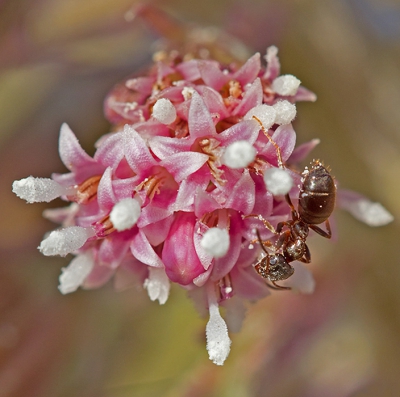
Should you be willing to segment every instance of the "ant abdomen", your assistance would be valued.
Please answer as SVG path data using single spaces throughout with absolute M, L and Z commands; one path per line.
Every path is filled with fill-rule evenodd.
M 299 196 L 298 210 L 300 219 L 306 223 L 312 225 L 320 224 L 326 221 L 332 213 L 335 205 L 336 195 L 336 187 L 333 178 L 329 172 L 319 161 L 315 161 L 310 170 L 304 174 L 304 178 Z

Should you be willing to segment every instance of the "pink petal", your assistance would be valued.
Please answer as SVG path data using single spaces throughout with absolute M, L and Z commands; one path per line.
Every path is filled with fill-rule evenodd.
M 213 212 L 215 210 L 221 208 L 221 207 L 215 200 L 214 198 L 207 193 L 199 188 L 196 190 L 194 202 L 195 203 L 195 207 L 194 211 L 197 218 L 201 218 L 204 214 Z
M 286 162 L 293 150 L 296 142 L 296 134 L 291 124 L 279 126 L 273 134 L 272 138 L 281 149 L 281 154 L 283 162 Z M 261 136 L 254 145 L 259 153 L 265 156 L 270 163 L 275 166 L 278 166 L 277 159 L 277 153 L 275 148 L 268 140 L 264 135 L 264 134 L 260 132 Z
M 176 70 L 181 74 L 182 74 L 184 80 L 192 82 L 201 78 L 200 72 L 198 66 L 198 60 L 193 59 L 179 64 L 176 66 Z
M 114 269 L 118 267 L 125 256 L 129 249 L 130 243 L 130 239 L 132 235 L 132 230 L 128 230 L 130 231 L 120 233 L 116 233 L 111 237 L 107 237 L 102 240 L 98 253 L 97 260 L 98 258 L 99 263 L 107 267 Z
M 219 68 L 216 64 L 208 63 L 210 62 L 199 62 L 198 66 L 200 71 L 201 77 L 205 84 L 206 85 L 211 87 L 217 91 L 219 91 L 222 87 L 230 78 L 229 76 L 224 74 Z
M 239 295 L 242 298 L 247 299 L 252 301 L 261 299 L 266 296 L 270 295 L 270 291 L 262 277 L 258 275 L 252 266 L 250 266 L 243 268 L 239 266 L 235 266 L 230 273 L 231 275 L 232 286 L 235 294 Z
M 314 292 L 315 286 L 315 281 L 312 274 L 310 270 L 303 265 L 303 264 L 299 262 L 291 263 L 295 270 L 293 275 L 289 279 L 285 280 L 280 283 L 283 286 L 291 287 L 295 291 L 297 291 L 306 294 L 310 294 Z
M 146 236 L 150 244 L 155 247 L 162 243 L 166 238 L 169 232 L 171 226 L 174 219 L 173 214 L 157 222 L 149 224 L 142 229 Z
M 197 175 L 200 173 L 196 173 L 191 175 L 186 179 L 181 182 L 174 207 L 175 211 L 193 211 L 193 207 L 194 199 L 195 195 L 193 193 L 199 188 L 205 190 L 209 182 L 209 177 L 202 175 Z
M 141 214 L 137 224 L 140 229 L 148 225 L 159 221 L 168 217 L 172 214 L 173 210 L 167 207 L 162 207 L 154 205 L 154 203 L 151 203 L 146 206 L 142 208 Z
M 215 281 L 219 280 L 229 273 L 237 262 L 239 255 L 241 251 L 242 235 L 241 236 L 242 221 L 237 213 L 231 213 L 229 234 L 230 238 L 230 246 L 227 254 L 223 257 L 215 259 L 211 279 Z
M 110 280 L 114 273 L 114 269 L 106 266 L 102 266 L 95 262 L 94 267 L 91 272 L 87 277 L 82 285 L 83 289 L 94 289 L 104 285 Z
M 123 132 L 123 143 L 124 153 L 127 160 L 130 166 L 135 173 L 140 174 L 148 172 L 153 166 L 157 165 L 156 161 L 155 161 L 141 136 L 137 133 L 133 127 L 126 125 Z
M 244 140 L 252 144 L 257 140 L 259 133 L 259 126 L 252 120 L 245 120 L 233 125 L 219 134 L 218 138 L 225 147 L 235 142 L 240 140 Z
M 234 74 L 233 79 L 239 81 L 243 88 L 247 84 L 251 83 L 255 80 L 258 75 L 260 71 L 261 66 L 260 59 L 260 54 L 256 52 L 252 57 L 248 59 L 246 63 Z
M 193 139 L 189 138 L 183 138 L 181 139 L 166 137 L 155 136 L 155 137 L 149 140 L 149 145 L 154 154 L 160 159 L 163 160 L 174 154 L 190 151 L 190 147 L 191 147 L 193 143 Z
M 69 170 L 74 171 L 82 167 L 85 167 L 89 165 L 93 165 L 97 164 L 82 148 L 79 143 L 78 140 L 72 131 L 65 122 L 61 127 L 59 141 L 59 152 L 61 159 L 64 164 Z
M 235 185 L 231 193 L 226 202 L 225 207 L 228 208 L 232 208 L 246 215 L 250 214 L 254 208 L 255 200 L 255 186 L 254 182 L 249 174 L 248 170 L 245 170 L 242 176 L 239 180 Z
M 320 143 L 320 139 L 314 139 L 310 141 L 302 144 L 296 147 L 288 159 L 288 162 L 296 164 L 297 163 L 299 163 L 305 159 L 316 146 Z
M 194 238 L 195 217 L 193 213 L 179 212 L 176 216 L 164 245 L 162 256 L 166 272 L 171 281 L 176 282 L 182 285 L 188 285 L 198 276 L 205 271 L 197 255 L 194 245 L 193 236 Z
M 199 86 L 199 91 L 206 105 L 210 112 L 210 113 L 214 113 L 219 115 L 221 119 L 229 117 L 229 112 L 225 106 L 221 95 L 217 91 L 210 87 L 203 86 L 201 90 Z
M 159 256 L 158 256 L 149 242 L 143 231 L 139 229 L 139 232 L 132 238 L 130 247 L 132 254 L 136 259 L 145 264 L 154 267 L 164 267 L 163 263 Z
M 251 174 L 252 178 L 255 184 L 255 204 L 252 212 L 256 214 L 261 215 L 266 219 L 270 216 L 273 208 L 273 195 L 268 191 L 267 191 L 265 183 L 261 175 L 257 175 Z
M 244 97 L 238 106 L 234 109 L 233 114 L 243 116 L 250 110 L 255 107 L 262 104 L 263 95 L 263 91 L 261 81 L 258 77 L 254 82 L 244 93 Z
M 281 68 L 279 59 L 277 55 L 278 51 L 278 49 L 274 46 L 272 46 L 267 49 L 267 53 L 265 57 L 267 62 L 267 65 L 265 73 L 262 79 L 266 79 L 272 82 L 274 79 L 280 75 L 280 68 Z
M 209 111 L 200 95 L 195 91 L 192 96 L 191 102 L 189 110 L 188 123 L 190 135 L 193 138 L 198 138 L 208 136 L 212 136 L 216 135 L 215 126 Z
M 160 165 L 166 168 L 173 176 L 176 182 L 179 182 L 186 178 L 191 174 L 195 172 L 201 168 L 205 164 L 209 158 L 209 156 L 205 154 L 196 152 L 182 152 L 171 155 L 160 163 Z
M 291 99 L 296 102 L 299 101 L 308 101 L 315 102 L 317 98 L 316 94 L 302 86 L 300 86 L 297 91 L 297 92 Z
M 95 160 L 100 162 L 104 165 L 116 169 L 119 163 L 122 159 L 124 155 L 122 143 L 122 133 L 115 133 L 110 135 L 103 141 L 102 141 L 100 146 L 97 150 L 94 157 Z
M 116 203 L 116 199 L 113 191 L 112 182 L 111 175 L 112 177 L 112 170 L 109 166 L 105 171 L 99 183 L 97 195 L 97 198 L 100 208 L 107 211 L 111 210 L 114 204 Z
M 138 91 L 142 94 L 149 95 L 151 94 L 153 86 L 155 82 L 155 81 L 154 77 L 140 77 L 136 78 L 130 79 L 125 82 L 125 86 L 129 89 L 133 90 Z

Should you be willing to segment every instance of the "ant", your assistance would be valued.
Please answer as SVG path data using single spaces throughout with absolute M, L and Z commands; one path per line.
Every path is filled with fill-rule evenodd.
M 292 219 L 278 223 L 276 229 L 260 215 L 249 215 L 260 219 L 269 230 L 278 236 L 273 254 L 268 253 L 264 246 L 273 246 L 270 241 L 262 241 L 258 229 L 257 236 L 263 250 L 267 255 L 259 260 L 255 266 L 255 270 L 263 277 L 271 281 L 274 286 L 268 286 L 275 289 L 291 289 L 277 285 L 276 281 L 285 280 L 293 274 L 294 270 L 290 263 L 296 260 L 310 264 L 311 256 L 306 240 L 311 229 L 323 237 L 330 239 L 332 235 L 329 222 L 329 218 L 334 209 L 336 198 L 336 188 L 334 180 L 329 171 L 319 160 L 314 160 L 310 169 L 306 167 L 302 174 L 302 183 L 299 194 L 298 209 L 296 211 L 288 192 L 284 197 L 291 210 Z M 262 123 L 257 117 L 252 116 L 260 125 L 264 133 L 276 150 L 279 169 L 284 169 L 280 148 L 268 133 Z M 326 231 L 317 226 L 324 222 Z

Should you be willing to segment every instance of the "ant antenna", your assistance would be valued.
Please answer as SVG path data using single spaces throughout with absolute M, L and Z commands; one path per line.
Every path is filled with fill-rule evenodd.
M 252 118 L 256 120 L 259 123 L 264 134 L 272 145 L 274 146 L 277 154 L 277 160 L 279 168 L 284 169 L 283 161 L 282 159 L 281 150 L 277 143 L 271 137 L 259 118 L 253 115 Z

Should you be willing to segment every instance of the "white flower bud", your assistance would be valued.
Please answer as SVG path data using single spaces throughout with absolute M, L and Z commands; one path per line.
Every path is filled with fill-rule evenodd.
M 153 106 L 153 117 L 163 124 L 167 125 L 172 123 L 176 119 L 177 115 L 176 110 L 174 106 L 170 100 L 163 98 L 159 99 Z
M 256 153 L 256 149 L 248 142 L 244 140 L 240 140 L 233 143 L 228 146 L 225 151 L 222 158 L 223 163 L 230 168 L 234 169 L 238 169 L 246 167 L 255 160 Z
M 292 96 L 296 94 L 301 82 L 301 81 L 294 76 L 289 74 L 285 75 L 282 75 L 276 78 L 272 83 L 272 89 L 278 94 L 284 96 Z
M 244 117 L 244 120 L 252 120 L 255 115 L 261 122 L 266 130 L 267 130 L 275 123 L 276 115 L 276 110 L 271 106 L 264 104 L 255 107 L 249 110 Z
M 76 291 L 79 286 L 81 286 L 94 267 L 94 262 L 92 254 L 89 252 L 76 256 L 70 263 L 67 267 L 62 269 L 62 273 L 59 278 L 60 283 L 58 288 L 62 294 L 70 293 Z
M 29 203 L 42 202 L 49 202 L 62 195 L 67 194 L 67 189 L 62 186 L 58 183 L 48 178 L 36 178 L 32 176 L 20 180 L 14 181 L 12 187 L 12 191 L 20 198 L 25 200 Z
M 268 191 L 269 191 L 274 195 L 284 195 L 288 193 L 291 189 L 293 185 L 293 180 L 290 174 L 286 170 L 279 168 L 268 168 L 264 173 L 264 181 L 266 185 Z
M 215 258 L 219 258 L 225 256 L 229 249 L 230 243 L 229 232 L 225 229 L 221 229 L 217 227 L 213 227 L 206 231 L 200 243 L 201 246 L 204 250 Z
M 141 211 L 141 207 L 137 200 L 133 198 L 126 198 L 115 204 L 110 214 L 110 219 L 112 223 L 116 230 L 121 231 L 129 229 L 135 225 L 140 216 Z

